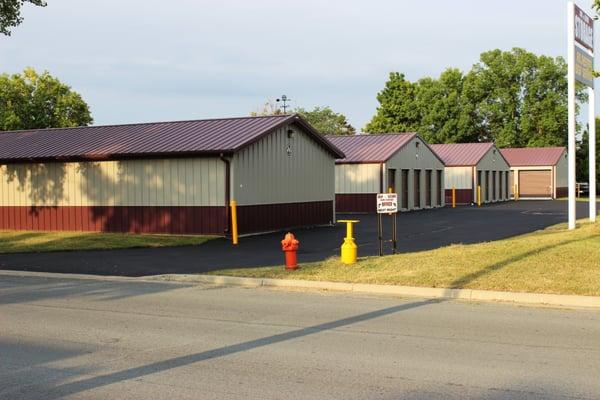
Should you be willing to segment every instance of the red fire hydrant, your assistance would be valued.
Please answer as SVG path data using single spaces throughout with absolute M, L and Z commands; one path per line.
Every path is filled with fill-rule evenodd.
M 281 242 L 282 248 L 285 254 L 285 266 L 286 270 L 294 270 L 298 268 L 297 261 L 297 252 L 299 245 L 299 241 L 295 239 L 294 235 L 291 233 L 289 231 Z

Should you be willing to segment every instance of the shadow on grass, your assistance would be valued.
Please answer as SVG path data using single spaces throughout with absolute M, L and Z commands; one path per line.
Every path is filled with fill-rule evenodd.
M 450 283 L 449 287 L 455 289 L 460 289 L 477 279 L 481 277 L 499 270 L 511 264 L 546 251 L 559 247 L 567 245 L 571 243 L 591 240 L 600 237 L 600 235 L 593 235 L 584 239 L 577 239 L 565 240 L 555 244 L 542 246 L 534 249 L 511 257 L 490 265 L 482 269 L 464 276 Z

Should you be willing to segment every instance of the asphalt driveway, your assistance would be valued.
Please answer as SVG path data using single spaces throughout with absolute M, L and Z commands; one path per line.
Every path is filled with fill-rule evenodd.
M 283 232 L 241 238 L 238 246 L 233 247 L 227 239 L 212 240 L 197 246 L 166 248 L 15 254 L 0 254 L 0 269 L 105 275 L 140 276 L 173 273 L 201 273 L 218 269 L 260 266 L 281 265 L 284 259 L 279 245 Z M 480 208 L 470 207 L 446 208 L 398 214 L 398 252 L 421 251 L 457 243 L 475 243 L 501 239 L 541 229 L 567 220 L 567 201 L 521 201 L 494 204 Z M 345 225 L 293 231 L 301 243 L 298 257 L 300 262 L 319 261 L 338 254 L 345 232 Z M 338 215 L 339 219 L 352 218 L 361 220 L 355 229 L 355 237 L 359 247 L 359 256 L 378 254 L 376 215 Z M 386 215 L 384 227 L 385 253 L 391 253 L 391 220 Z M 578 203 L 578 217 L 587 216 L 587 203 Z

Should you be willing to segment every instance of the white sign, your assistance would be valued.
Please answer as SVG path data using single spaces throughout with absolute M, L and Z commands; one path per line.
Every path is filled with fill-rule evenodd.
M 397 193 L 378 193 L 377 196 L 377 213 L 396 213 L 398 208 L 397 197 Z
M 576 80 L 588 86 L 588 94 L 589 161 L 588 159 L 589 169 L 588 173 L 590 182 L 589 209 L 589 221 L 596 222 L 596 190 L 595 183 L 596 171 L 595 167 L 596 163 L 595 110 L 595 99 L 593 69 L 594 65 L 593 61 L 594 49 L 593 19 L 571 1 L 567 2 L 568 65 L 568 225 L 569 229 L 576 229 L 576 202 L 575 195 L 576 175 L 575 171 L 576 167 L 576 106 L 575 102 L 576 88 Z

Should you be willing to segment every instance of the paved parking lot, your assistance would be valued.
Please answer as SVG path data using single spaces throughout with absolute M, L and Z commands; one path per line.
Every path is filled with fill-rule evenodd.
M 217 239 L 198 246 L 150 249 L 134 249 L 26 254 L 0 254 L 0 269 L 13 269 L 34 271 L 133 276 L 139 276 L 172 273 L 200 273 L 217 269 L 275 265 L 282 265 L 283 257 L 279 243 L 283 236 L 282 232 L 240 238 L 239 246 L 234 247 L 225 239 Z M 541 229 L 554 224 L 566 221 L 567 201 L 522 201 L 493 204 L 479 208 L 471 207 L 446 208 L 405 213 L 398 215 L 398 252 L 411 252 L 431 249 L 455 243 L 474 243 L 501 239 Z M 293 231 L 300 241 L 299 262 L 318 261 L 339 254 L 339 248 L 345 234 L 345 226 L 333 226 Z M 376 215 L 339 215 L 340 220 L 347 217 L 359 219 L 360 223 L 356 226 L 355 235 L 359 248 L 359 256 L 376 255 L 378 251 Z M 587 216 L 587 203 L 578 203 L 578 214 L 580 218 Z M 384 235 L 387 239 L 391 239 L 390 218 L 386 216 Z M 391 244 L 388 240 L 385 244 L 385 253 L 391 253 Z

